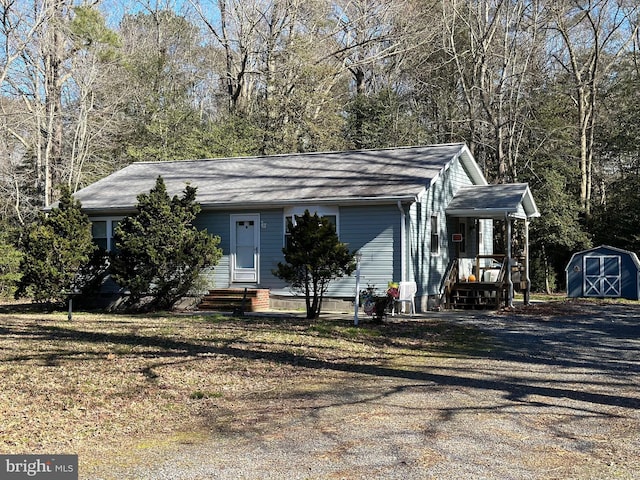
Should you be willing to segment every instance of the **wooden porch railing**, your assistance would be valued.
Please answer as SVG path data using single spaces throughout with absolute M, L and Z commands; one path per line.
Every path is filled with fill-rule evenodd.
M 527 287 L 524 274 L 524 265 L 516 259 L 510 268 L 508 258 L 504 255 L 482 255 L 475 258 L 474 281 L 464 281 L 459 276 L 460 271 L 459 259 L 453 259 L 448 266 L 441 287 L 441 305 L 444 301 L 445 308 L 498 308 L 507 300 L 509 287 L 508 282 L 508 275 L 510 275 L 515 287 L 525 289 Z M 499 265 L 481 265 L 483 259 L 492 259 Z

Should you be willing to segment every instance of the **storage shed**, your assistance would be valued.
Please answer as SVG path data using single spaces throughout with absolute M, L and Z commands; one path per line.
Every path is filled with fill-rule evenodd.
M 572 257 L 566 268 L 567 284 L 567 297 L 597 297 L 622 298 L 634 300 L 640 300 L 640 261 L 635 253 L 614 247 L 604 245 L 576 253 Z

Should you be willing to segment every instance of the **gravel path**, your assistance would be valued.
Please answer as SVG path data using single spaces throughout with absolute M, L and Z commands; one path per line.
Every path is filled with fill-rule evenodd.
M 417 320 L 442 319 L 475 326 L 486 332 L 491 350 L 482 355 L 459 358 L 440 354 L 419 368 L 411 363 L 331 372 L 331 381 L 312 395 L 287 399 L 264 406 L 274 414 L 269 420 L 242 425 L 234 432 L 214 432 L 208 437 L 169 447 L 148 449 L 135 467 L 105 475 L 105 479 L 369 479 L 373 478 L 396 479 L 577 479 L 640 478 L 640 305 L 588 305 L 574 311 L 549 316 L 474 312 L 434 313 Z M 318 368 L 302 363 L 301 368 Z

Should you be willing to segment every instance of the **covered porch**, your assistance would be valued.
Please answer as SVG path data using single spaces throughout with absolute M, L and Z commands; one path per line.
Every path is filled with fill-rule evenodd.
M 499 308 L 503 306 L 512 307 L 515 289 L 523 292 L 525 304 L 529 303 L 531 283 L 529 273 L 529 225 L 531 219 L 540 216 L 533 198 L 527 184 L 506 184 L 463 187 L 455 196 L 446 211 L 447 216 L 452 220 L 465 218 L 465 223 L 471 221 L 473 225 L 480 225 L 481 221 L 491 221 L 491 239 L 480 239 L 480 228 L 474 228 L 476 237 L 474 242 L 475 248 L 473 252 L 462 252 L 460 246 L 465 240 L 463 236 L 466 232 L 452 234 L 453 252 L 441 286 L 441 303 L 447 308 Z M 489 243 L 492 247 L 483 249 Z

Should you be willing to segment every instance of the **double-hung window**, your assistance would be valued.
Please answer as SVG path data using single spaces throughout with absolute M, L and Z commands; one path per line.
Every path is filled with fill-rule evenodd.
M 431 216 L 431 226 L 430 224 L 431 229 L 430 252 L 431 254 L 436 255 L 439 253 L 439 247 L 440 237 L 439 235 L 438 216 L 433 215 L 435 216 Z
M 296 225 L 296 218 L 301 217 L 307 209 L 311 215 L 316 214 L 320 217 L 328 220 L 332 224 L 339 236 L 338 220 L 339 222 L 338 207 L 316 206 L 305 206 L 297 207 L 290 207 L 285 209 L 284 214 L 284 245 L 288 247 L 290 240 L 291 232 L 290 230 L 291 226 Z
M 91 218 L 93 242 L 101 249 L 107 251 L 115 251 L 114 231 L 121 219 L 122 218 Z

